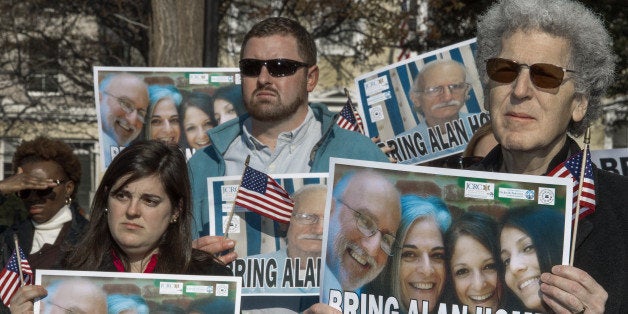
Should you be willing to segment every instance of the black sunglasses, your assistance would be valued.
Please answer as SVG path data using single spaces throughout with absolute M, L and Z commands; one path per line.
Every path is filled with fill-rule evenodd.
M 23 199 L 27 199 L 31 196 L 31 192 L 36 194 L 38 198 L 46 198 L 50 196 L 53 192 L 54 187 L 48 187 L 50 188 L 42 189 L 29 189 L 21 190 L 17 193 L 20 198 Z M 57 184 L 57 186 L 67 181 L 68 180 L 53 180 L 53 182 Z
M 294 75 L 300 67 L 309 67 L 308 63 L 287 59 L 272 59 L 268 60 L 250 59 L 243 59 L 239 61 L 240 72 L 244 76 L 255 77 L 260 75 L 262 67 L 265 65 L 270 75 L 274 77 L 282 77 Z
M 555 65 L 544 63 L 538 63 L 530 65 L 518 63 L 512 60 L 500 58 L 491 58 L 486 61 L 486 68 L 489 78 L 500 83 L 511 83 L 517 78 L 522 67 L 527 67 L 530 71 L 530 78 L 534 85 L 540 88 L 545 88 L 550 89 L 559 87 L 563 83 L 564 73 L 567 72 L 575 72 L 575 71 L 563 68 Z

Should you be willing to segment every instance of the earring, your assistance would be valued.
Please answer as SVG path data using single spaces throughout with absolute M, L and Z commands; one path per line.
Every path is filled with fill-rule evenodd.
M 177 217 L 176 216 L 172 218 L 170 223 L 176 223 L 177 221 Z
M 104 211 L 106 215 L 108 212 L 108 208 L 105 208 Z
M 65 204 L 68 205 L 70 205 L 72 201 L 72 198 L 70 196 L 66 196 L 65 200 Z

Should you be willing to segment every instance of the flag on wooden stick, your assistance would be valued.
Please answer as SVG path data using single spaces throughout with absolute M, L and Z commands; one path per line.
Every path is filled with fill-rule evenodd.
M 246 166 L 240 186 L 234 204 L 243 207 L 279 222 L 285 223 L 289 223 L 294 204 L 287 191 L 273 179 L 264 173 L 256 170 L 248 166 Z
M 336 122 L 341 128 L 362 133 L 363 128 L 362 124 L 362 120 L 359 113 L 355 112 L 353 108 L 350 100 L 345 104 L 340 112 L 340 113 Z
M 17 257 L 16 251 L 14 251 L 7 264 L 0 274 L 0 297 L 3 303 L 8 307 L 11 299 L 22 283 L 30 285 L 34 283 L 34 278 L 32 270 L 26 258 L 26 256 L 20 247 L 16 250 L 19 251 L 20 258 Z
M 579 213 L 579 220 L 595 211 L 595 189 L 593 175 L 593 165 L 591 161 L 591 156 L 589 151 L 587 150 L 585 159 L 583 162 L 583 151 L 578 152 L 552 170 L 547 176 L 560 177 L 567 177 L 572 179 L 573 183 L 573 209 L 576 210 L 578 203 L 578 194 L 580 183 L 582 163 L 584 162 L 584 172 L 583 181 L 581 185 L 581 192 Z

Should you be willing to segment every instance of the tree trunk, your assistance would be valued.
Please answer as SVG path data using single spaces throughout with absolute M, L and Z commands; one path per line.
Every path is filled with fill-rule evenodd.
M 151 0 L 151 15 L 149 66 L 156 67 L 201 67 L 203 64 L 203 55 L 205 0 L 189 0 L 185 1 L 169 0 Z

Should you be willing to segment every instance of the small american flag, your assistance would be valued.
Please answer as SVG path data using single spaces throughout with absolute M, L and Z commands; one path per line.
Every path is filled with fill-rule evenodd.
M 287 191 L 274 180 L 267 175 L 248 166 L 246 166 L 242 181 L 236 197 L 235 204 L 282 223 L 289 223 L 294 204 Z
M 10 300 L 21 285 L 21 282 L 19 276 L 20 275 L 16 253 L 14 251 L 7 264 L 0 274 L 0 297 L 3 303 L 8 307 L 10 304 Z M 34 278 L 33 273 L 24 253 L 20 247 L 19 252 L 21 259 L 22 274 L 25 284 L 30 285 L 34 283 Z
M 582 186 L 580 205 L 579 219 L 580 219 L 594 212 L 596 203 L 595 200 L 595 189 L 593 177 L 593 166 L 591 160 L 590 152 L 587 149 L 587 154 L 585 162 L 584 178 Z M 567 160 L 559 165 L 547 175 L 549 176 L 558 177 L 567 177 L 572 179 L 573 183 L 573 210 L 575 211 L 577 204 L 577 200 L 583 152 L 582 151 L 575 154 Z
M 362 120 L 359 114 L 354 111 L 350 100 L 349 99 L 343 107 L 336 122 L 341 128 L 362 133 L 363 127 Z

